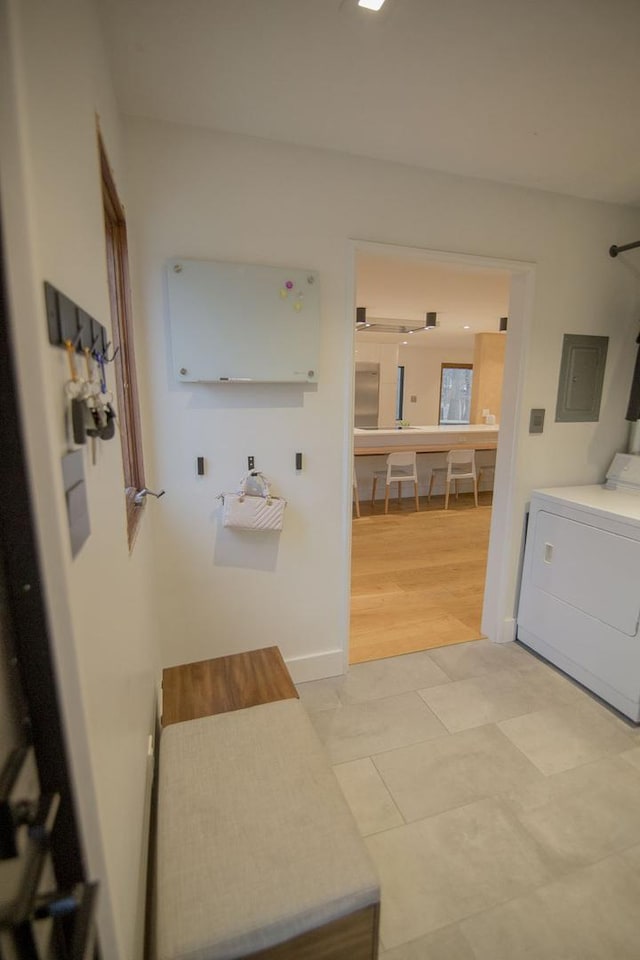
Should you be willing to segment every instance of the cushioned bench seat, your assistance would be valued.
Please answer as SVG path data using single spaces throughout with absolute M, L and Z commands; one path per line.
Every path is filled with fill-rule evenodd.
M 378 878 L 318 738 L 302 703 L 291 699 L 171 725 L 162 730 L 159 767 L 156 905 L 156 951 L 158 960 L 228 960 L 249 956 L 369 907 L 377 921 Z M 374 948 L 358 956 L 375 956 Z

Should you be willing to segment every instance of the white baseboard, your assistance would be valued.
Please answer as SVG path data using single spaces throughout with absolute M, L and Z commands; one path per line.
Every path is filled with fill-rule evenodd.
M 517 622 L 515 618 L 507 618 L 503 620 L 500 628 L 499 635 L 496 639 L 496 643 L 505 643 L 514 641 L 516 638 L 516 632 Z
M 286 663 L 294 683 L 298 683 L 342 675 L 345 671 L 345 657 L 343 651 L 337 649 L 322 653 L 288 659 Z

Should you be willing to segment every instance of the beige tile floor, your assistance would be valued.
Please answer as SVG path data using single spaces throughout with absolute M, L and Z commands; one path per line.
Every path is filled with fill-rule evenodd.
M 301 684 L 299 692 L 330 755 L 339 782 L 380 873 L 382 885 L 381 952 L 382 960 L 640 960 L 640 729 L 620 717 L 567 678 L 516 644 L 500 646 L 478 641 L 352 666 L 346 677 Z

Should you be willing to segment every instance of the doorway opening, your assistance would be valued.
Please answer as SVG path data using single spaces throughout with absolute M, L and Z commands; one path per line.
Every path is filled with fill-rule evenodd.
M 349 663 L 357 663 L 489 636 L 491 640 L 508 640 L 510 616 L 504 617 L 505 563 L 494 541 L 512 527 L 509 513 L 511 480 L 515 467 L 515 429 L 520 392 L 520 371 L 533 291 L 533 265 L 366 242 L 353 243 L 353 317 L 355 321 L 353 365 L 379 364 L 378 407 L 368 427 L 354 430 L 353 449 L 361 516 L 352 524 Z M 416 452 L 420 510 L 416 511 L 413 483 L 404 483 L 401 498 L 389 500 L 388 514 L 383 499 L 371 502 L 372 479 L 377 470 L 379 496 L 384 499 L 387 456 L 394 451 Z M 445 510 L 447 452 L 464 448 L 472 459 L 478 490 L 477 506 L 472 478 L 449 484 L 451 495 Z M 398 369 L 402 368 L 403 415 L 397 420 Z

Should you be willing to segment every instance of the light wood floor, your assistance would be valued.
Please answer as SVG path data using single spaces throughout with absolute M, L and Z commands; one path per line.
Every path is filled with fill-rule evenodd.
M 433 497 L 430 505 L 422 497 L 419 512 L 410 498 L 390 502 L 389 514 L 385 517 L 383 503 L 378 502 L 372 515 L 370 504 L 361 502 L 361 518 L 353 520 L 350 662 L 357 663 L 477 639 L 483 636 L 480 629 L 491 512 L 491 491 L 479 494 L 479 507 L 475 509 L 472 494 L 461 494 L 458 501 L 451 497 L 449 511 L 444 511 L 444 497 Z

